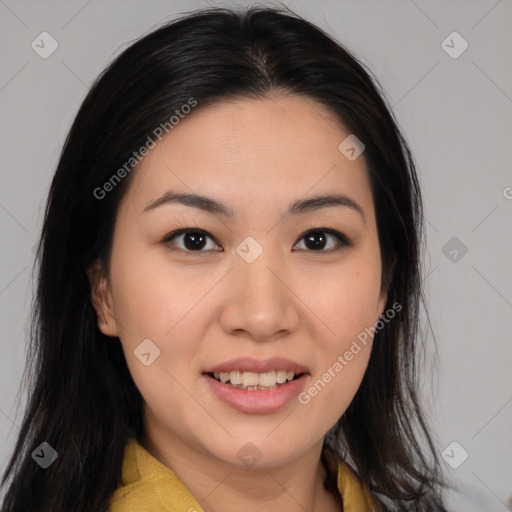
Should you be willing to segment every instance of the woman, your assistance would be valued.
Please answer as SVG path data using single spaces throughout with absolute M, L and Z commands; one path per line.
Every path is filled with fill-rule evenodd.
M 71 128 L 50 190 L 38 255 L 40 264 L 30 357 L 31 393 L 24 421 L 2 483 L 9 485 L 1 511 L 261 510 L 443 511 L 441 470 L 417 394 L 418 314 L 422 296 L 420 255 L 423 227 L 421 196 L 412 157 L 392 115 L 369 72 L 335 40 L 289 10 L 258 7 L 245 12 L 215 8 L 187 14 L 140 39 L 110 64 L 92 87 Z

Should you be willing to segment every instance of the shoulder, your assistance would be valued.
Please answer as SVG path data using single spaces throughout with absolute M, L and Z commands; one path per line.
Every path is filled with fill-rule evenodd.
M 375 508 L 372 502 L 369 492 L 349 465 L 340 458 L 337 455 L 332 449 L 325 447 L 324 450 L 325 457 L 331 470 L 336 474 L 337 487 L 342 497 L 344 508 L 344 512 L 375 512 Z
M 184 485 L 170 468 L 161 463 L 139 444 L 137 440 L 131 439 L 127 444 L 123 461 L 121 483 L 112 496 L 110 502 L 110 512 L 160 512 L 180 510 L 202 512 L 201 508 Z

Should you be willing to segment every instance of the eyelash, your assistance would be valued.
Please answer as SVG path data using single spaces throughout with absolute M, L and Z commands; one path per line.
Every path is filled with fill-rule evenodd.
M 305 237 L 310 234 L 321 233 L 334 236 L 337 240 L 339 245 L 337 247 L 326 250 L 321 249 L 316 251 L 315 250 L 301 249 L 314 254 L 317 253 L 321 254 L 326 253 L 328 254 L 340 251 L 344 248 L 349 247 L 354 244 L 346 235 L 336 230 L 329 228 L 314 228 L 307 231 L 300 236 L 299 241 L 295 245 L 301 241 Z M 211 239 L 216 245 L 221 246 L 206 230 L 190 226 L 186 226 L 178 229 L 166 235 L 162 241 L 162 243 L 167 244 L 180 235 L 188 233 L 195 233 L 204 235 Z M 192 251 L 185 249 L 178 248 L 172 250 L 179 250 L 191 254 L 195 253 L 208 252 L 204 250 Z

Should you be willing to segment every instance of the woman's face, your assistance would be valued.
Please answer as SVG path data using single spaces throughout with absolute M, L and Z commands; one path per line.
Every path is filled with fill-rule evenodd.
M 201 108 L 201 104 L 151 150 L 137 170 L 121 202 L 116 220 L 109 279 L 95 288 L 95 305 L 109 325 L 100 327 L 105 334 L 119 337 L 132 376 L 145 401 L 145 427 L 150 436 L 172 445 L 175 441 L 195 452 L 231 464 L 241 465 L 251 457 L 267 468 L 291 460 L 318 443 L 343 414 L 353 398 L 366 370 L 372 343 L 367 329 L 375 325 L 385 306 L 386 297 L 381 294 L 381 262 L 373 203 L 363 156 L 349 160 L 338 147 L 349 134 L 321 104 L 296 96 L 274 96 L 265 99 L 224 102 Z M 209 199 L 183 202 L 171 199 L 173 194 L 201 195 Z M 339 203 L 308 200 L 329 195 L 345 196 Z M 264 388 L 235 388 L 231 381 Z M 168 235 L 181 228 L 191 229 L 172 238 Z M 351 241 L 350 246 L 337 239 L 334 232 Z

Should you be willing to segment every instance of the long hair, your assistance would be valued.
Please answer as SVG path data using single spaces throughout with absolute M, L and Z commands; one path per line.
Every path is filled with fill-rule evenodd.
M 388 291 L 388 308 L 396 302 L 403 307 L 397 316 L 376 333 L 367 371 L 350 406 L 328 434 L 324 443 L 352 466 L 380 511 L 443 511 L 441 467 L 418 396 L 419 308 L 423 299 L 420 258 L 424 227 L 420 189 L 412 156 L 377 80 L 370 70 L 328 34 L 286 8 L 254 6 L 245 10 L 211 8 L 186 13 L 137 40 L 110 63 L 92 86 L 80 108 L 64 144 L 49 193 L 36 261 L 38 270 L 25 375 L 29 398 L 16 444 L 1 482 L 7 489 L 1 512 L 74 512 L 107 511 L 110 497 L 120 483 L 124 449 L 129 438 L 142 436 L 142 398 L 131 377 L 118 339 L 105 337 L 97 327 L 86 270 L 97 258 L 108 267 L 118 204 L 137 167 L 111 186 L 108 195 L 97 192 L 150 139 L 192 98 L 201 107 L 227 98 L 262 98 L 273 92 L 298 95 L 325 105 L 365 146 L 364 158 L 367 165 L 375 207 L 382 262 L 382 287 Z M 43 470 L 32 455 L 45 442 L 58 453 L 57 462 Z

